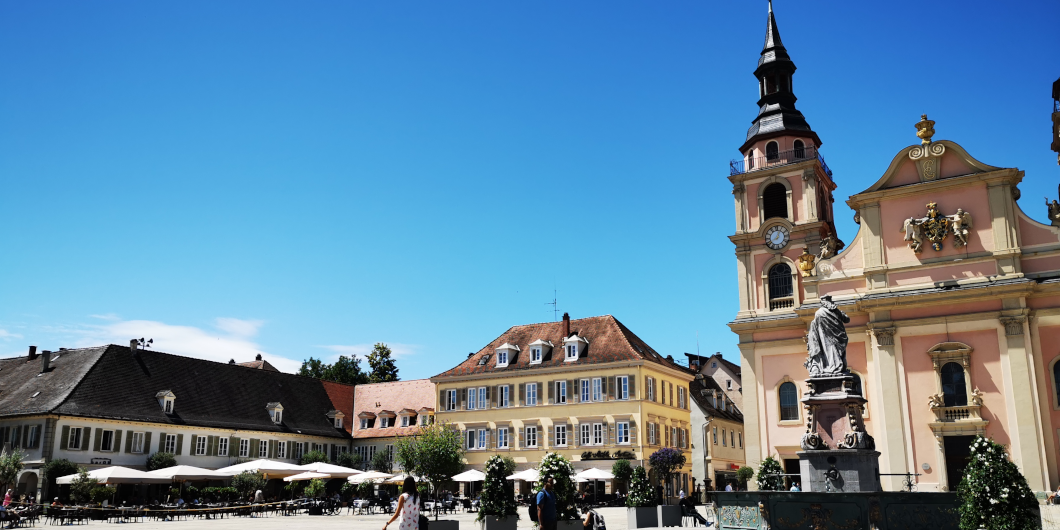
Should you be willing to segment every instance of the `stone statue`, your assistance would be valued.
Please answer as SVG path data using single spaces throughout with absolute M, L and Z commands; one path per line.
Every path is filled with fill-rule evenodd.
M 910 217 L 904 221 L 902 230 L 905 234 L 904 240 L 908 242 L 909 247 L 916 253 L 920 253 L 922 251 L 923 243 L 923 235 L 921 223 L 921 220 Z
M 846 349 L 848 342 L 848 338 L 845 328 L 845 324 L 850 322 L 849 317 L 836 306 L 830 295 L 823 295 L 821 299 L 822 307 L 816 311 L 814 318 L 810 326 L 807 343 L 808 357 L 804 365 L 808 370 L 811 378 L 832 375 L 838 375 L 847 373 L 846 358 Z
M 983 406 L 984 401 L 983 397 L 983 392 L 977 387 L 973 390 L 971 399 L 973 406 Z
M 822 239 L 819 246 L 819 253 L 817 257 L 818 260 L 824 260 L 833 257 L 838 249 L 838 241 L 833 235 L 829 234 Z
M 928 403 L 930 409 L 940 408 L 944 406 L 944 399 L 942 394 L 936 393 L 936 394 L 929 396 Z
M 1052 225 L 1056 226 L 1060 225 L 1060 203 L 1056 200 L 1054 200 L 1050 203 L 1049 199 L 1046 196 L 1046 204 L 1048 211 L 1048 217 Z
M 972 226 L 971 214 L 958 207 L 954 216 L 951 216 L 951 226 L 954 236 L 954 247 L 959 249 L 965 247 L 968 242 L 969 230 Z

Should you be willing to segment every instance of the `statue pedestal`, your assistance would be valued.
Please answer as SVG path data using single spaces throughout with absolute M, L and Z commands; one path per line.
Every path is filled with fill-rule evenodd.
M 874 440 L 865 430 L 863 419 L 863 407 L 866 400 L 854 386 L 854 377 L 848 373 L 815 376 L 807 380 L 809 391 L 802 400 L 806 412 L 807 430 L 802 439 L 802 451 L 798 452 L 803 491 L 880 492 L 878 457 L 880 453 L 875 450 Z

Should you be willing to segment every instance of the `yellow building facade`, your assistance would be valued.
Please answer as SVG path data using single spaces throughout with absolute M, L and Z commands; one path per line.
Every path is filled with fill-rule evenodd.
M 683 451 L 688 461 L 671 486 L 687 490 L 691 466 L 691 436 L 689 384 L 694 375 L 668 358 L 664 358 L 611 316 L 571 320 L 565 314 L 563 321 L 514 327 L 452 369 L 430 379 L 437 387 L 437 421 L 453 423 L 462 433 L 468 466 L 483 471 L 485 460 L 498 453 L 514 458 L 519 469 L 535 468 L 547 452 L 558 452 L 572 461 L 576 471 L 593 467 L 609 470 L 616 459 L 625 458 L 635 465 L 643 465 L 652 452 L 667 446 Z

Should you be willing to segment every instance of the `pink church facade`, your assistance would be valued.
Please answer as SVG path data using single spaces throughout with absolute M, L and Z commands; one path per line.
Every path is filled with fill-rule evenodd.
M 836 185 L 817 149 L 821 143 L 794 106 L 790 77 L 795 68 L 784 49 L 771 11 L 765 47 L 755 75 L 761 79 L 760 110 L 731 172 L 736 210 L 736 232 L 730 237 L 736 248 L 740 309 L 729 327 L 738 335 L 743 375 L 747 465 L 755 465 L 767 456 L 779 457 L 790 472 L 796 468 L 800 441 L 808 426 L 801 400 L 806 390 L 806 332 L 822 296 L 829 295 L 849 317 L 848 366 L 858 376 L 866 399 L 865 424 L 880 453 L 884 489 L 901 490 L 906 473 L 917 474 L 918 491 L 954 491 L 972 436 L 982 433 L 1005 445 L 1034 490 L 1054 489 L 1060 481 L 1060 388 L 1060 228 L 1033 221 L 1018 205 L 1023 171 L 983 164 L 953 141 L 932 141 L 934 123 L 924 117 L 917 125 L 919 143 L 900 150 L 875 184 L 847 200 L 861 228 L 845 246 L 835 232 L 831 202 Z

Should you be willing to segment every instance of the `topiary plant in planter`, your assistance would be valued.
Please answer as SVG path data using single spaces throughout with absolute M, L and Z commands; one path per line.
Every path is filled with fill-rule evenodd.
M 637 467 L 632 470 L 628 495 L 626 499 L 627 511 L 627 528 L 637 528 L 658 527 L 658 520 L 654 490 L 643 467 Z
M 573 478 L 574 474 L 573 467 L 568 459 L 557 453 L 547 452 L 538 467 L 540 479 L 535 485 L 533 492 L 535 496 L 544 488 L 545 480 L 551 476 L 555 485 L 553 491 L 556 497 L 557 522 L 579 520 L 578 512 L 574 502 L 575 487 Z
M 960 518 L 959 526 L 963 530 L 1020 530 L 1041 528 L 1041 520 L 1038 511 L 1038 503 L 1026 480 L 1016 465 L 1009 460 L 1005 447 L 981 436 L 976 436 L 971 445 L 970 457 L 957 491 L 961 503 L 959 508 Z
M 766 458 L 761 462 L 757 475 L 756 481 L 758 490 L 763 491 L 780 491 L 784 489 L 783 476 L 780 475 L 784 472 L 779 462 L 770 456 Z
M 515 530 L 518 518 L 517 509 L 514 494 L 514 484 L 505 478 L 514 473 L 516 465 L 512 458 L 494 455 L 485 462 L 485 477 L 480 499 L 480 509 L 476 519 L 485 530 Z

